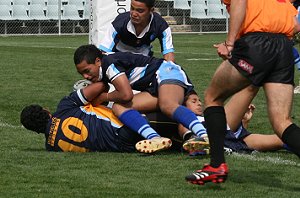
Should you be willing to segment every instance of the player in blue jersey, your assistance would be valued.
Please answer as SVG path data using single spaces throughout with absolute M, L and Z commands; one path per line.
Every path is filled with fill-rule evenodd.
M 117 16 L 114 21 L 110 25 L 106 33 L 99 46 L 100 50 L 107 52 L 131 52 L 137 54 L 142 54 L 146 56 L 152 56 L 153 52 L 151 51 L 152 47 L 151 43 L 158 37 L 161 47 L 161 51 L 163 56 L 165 60 L 174 62 L 174 49 L 172 41 L 171 29 L 167 23 L 158 13 L 154 12 L 154 8 L 155 0 L 132 0 L 131 5 L 130 12 L 123 13 Z
M 138 143 L 136 148 L 142 152 L 152 152 L 153 148 L 149 147 L 153 141 L 161 141 L 159 135 L 151 128 L 147 122 L 138 111 L 145 112 L 161 110 L 164 114 L 193 131 L 197 136 L 201 136 L 204 129 L 203 125 L 198 120 L 194 113 L 185 107 L 181 105 L 184 99 L 184 95 L 193 89 L 193 86 L 185 73 L 180 66 L 162 59 L 124 52 L 118 52 L 111 54 L 103 55 L 99 49 L 93 45 L 83 45 L 76 50 L 74 54 L 74 62 L 78 71 L 84 78 L 93 82 L 101 81 L 114 84 L 115 89 L 113 92 L 100 94 L 97 98 L 99 104 L 110 101 L 114 102 L 112 109 L 116 116 L 127 126 L 147 139 L 148 140 Z M 140 93 L 133 95 L 132 89 L 140 91 Z
M 107 90 L 106 86 L 101 82 L 96 82 L 83 89 L 72 92 L 69 96 L 64 97 L 59 103 L 56 110 L 52 115 L 49 111 L 38 105 L 30 105 L 24 108 L 21 113 L 21 123 L 25 128 L 36 132 L 45 134 L 46 142 L 46 149 L 50 151 L 79 152 L 100 151 L 131 152 L 135 151 L 135 144 L 144 138 L 122 124 L 108 107 L 101 105 L 93 106 L 90 102 L 100 93 Z M 154 127 L 165 127 L 176 130 L 177 126 L 168 123 L 167 119 L 162 117 L 166 122 L 161 124 L 156 122 Z M 176 137 L 176 134 L 170 134 L 170 137 Z M 150 119 L 154 118 L 152 114 Z
M 255 106 L 252 104 L 247 107 L 249 101 L 245 100 L 240 100 L 241 98 L 244 99 L 248 92 L 249 91 L 245 89 L 240 92 L 236 94 L 227 102 L 225 106 L 225 110 L 228 116 L 229 120 L 226 133 L 224 145 L 225 147 L 225 151 L 229 152 L 250 153 L 254 151 L 271 151 L 280 149 L 284 148 L 289 150 L 288 146 L 282 142 L 278 136 L 274 134 L 270 135 L 262 134 L 255 134 L 251 133 L 247 130 L 248 124 L 252 117 Z M 205 154 L 209 153 L 209 143 L 208 139 L 200 141 L 196 138 L 190 138 L 193 134 L 187 129 L 180 125 L 179 126 L 179 131 L 183 135 L 185 142 L 182 147 L 189 152 L 191 156 Z M 202 108 L 202 104 L 200 99 L 196 92 L 192 90 L 185 98 L 184 105 L 188 108 L 192 110 L 197 116 L 199 120 L 205 124 Z M 244 109 L 248 109 L 247 110 L 243 117 L 237 116 L 236 111 L 244 111 Z M 239 104 L 237 107 L 237 102 Z

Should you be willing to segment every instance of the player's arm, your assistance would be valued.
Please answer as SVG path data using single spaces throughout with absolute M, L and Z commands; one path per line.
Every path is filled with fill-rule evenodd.
M 128 79 L 124 72 L 120 75 L 112 81 L 113 86 L 114 84 L 115 90 L 108 94 L 108 98 L 110 102 L 111 101 L 121 103 L 125 103 L 130 102 L 133 98 L 133 92 Z
M 93 83 L 83 89 L 82 88 L 82 92 L 87 101 L 91 102 L 92 101 L 100 94 L 104 92 L 107 92 L 108 88 L 108 85 L 106 83 L 100 82 L 95 82 L 97 83 Z
M 114 84 L 115 90 L 109 93 L 107 92 L 102 92 L 98 97 L 94 99 L 93 104 L 100 104 L 104 102 L 111 102 L 126 103 L 132 100 L 133 96 L 133 92 L 127 77 L 124 72 L 123 74 L 117 75 L 119 76 L 112 81 L 113 86 Z
M 240 29 L 244 21 L 246 13 L 247 0 L 231 0 L 230 9 L 229 8 L 230 22 L 229 30 L 227 36 L 227 37 L 224 43 L 214 45 L 215 48 L 217 48 L 217 52 L 220 57 L 225 60 L 231 57 L 231 52 L 233 49 L 235 40 L 236 40 L 240 31 Z
M 228 45 L 233 45 L 240 31 L 240 29 L 244 21 L 246 13 L 247 1 L 248 0 L 231 0 L 230 11 L 230 23 L 229 30 L 228 32 L 226 41 Z
M 164 55 L 163 56 L 163 57 L 165 60 L 175 62 L 175 56 L 173 52 L 169 52 L 171 53 L 168 53 Z
M 160 30 L 162 31 L 161 33 L 158 37 L 160 42 L 161 48 L 161 50 L 163 57 L 166 61 L 170 61 L 175 62 L 174 48 L 172 39 L 172 35 L 170 27 L 168 27 L 164 30 Z M 167 27 L 167 24 L 166 25 Z

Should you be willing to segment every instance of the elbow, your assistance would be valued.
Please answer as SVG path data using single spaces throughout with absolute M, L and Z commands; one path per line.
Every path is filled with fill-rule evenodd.
M 132 101 L 133 97 L 134 96 L 132 92 L 130 93 L 124 94 L 123 99 L 125 102 L 129 102 Z
M 121 95 L 123 96 L 121 96 L 119 101 L 117 102 L 122 103 L 127 103 L 132 101 L 133 99 L 134 94 L 132 92 L 130 93 L 125 93 Z

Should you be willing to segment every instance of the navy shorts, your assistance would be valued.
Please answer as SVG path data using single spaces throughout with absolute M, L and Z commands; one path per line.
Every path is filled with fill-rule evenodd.
M 294 85 L 294 59 L 292 50 L 293 46 L 292 41 L 282 34 L 267 33 L 261 32 L 253 32 L 255 33 L 250 33 L 243 36 L 234 43 L 234 48 L 232 52 L 232 57 L 229 61 L 241 74 L 251 81 L 252 84 L 256 86 L 261 86 L 265 83 L 272 82 L 277 83 L 290 84 Z
M 250 153 L 255 150 L 248 147 L 246 143 L 242 140 L 246 137 L 252 133 L 249 132 L 241 125 L 239 129 L 235 132 L 229 131 L 229 129 L 226 133 L 225 137 L 224 146 L 229 148 L 233 150 L 234 152 L 245 153 Z

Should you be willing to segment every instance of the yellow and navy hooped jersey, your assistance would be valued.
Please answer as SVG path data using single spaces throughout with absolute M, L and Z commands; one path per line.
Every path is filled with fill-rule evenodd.
M 151 43 L 158 37 L 161 47 L 161 51 L 163 55 L 174 51 L 171 30 L 167 22 L 158 14 L 154 12 L 151 16 L 151 21 L 146 27 L 140 35 L 136 35 L 136 32 L 134 26 L 130 20 L 130 12 L 124 12 L 126 13 L 119 14 L 116 18 L 110 25 L 100 44 L 99 49 L 105 52 L 132 52 L 136 54 L 141 54 L 147 56 L 152 56 L 153 52 L 151 51 L 152 47 Z
M 49 121 L 46 135 L 46 149 L 50 151 L 69 151 L 76 152 L 99 151 L 120 151 L 116 140 L 119 132 L 123 125 L 108 107 L 99 105 L 95 107 L 88 103 L 81 90 L 78 90 L 63 98 L 58 105 L 55 113 L 53 113 L 53 117 Z

